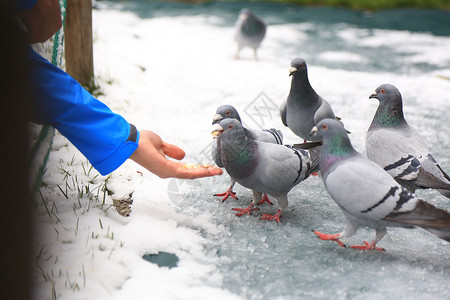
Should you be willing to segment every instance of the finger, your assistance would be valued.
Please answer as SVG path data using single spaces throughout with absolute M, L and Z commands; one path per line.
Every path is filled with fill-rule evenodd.
M 178 172 L 176 177 L 179 178 L 193 179 L 198 178 L 214 176 L 223 174 L 223 170 L 217 167 L 212 166 L 207 168 L 187 169 L 183 168 Z
M 187 167 L 187 165 L 183 163 L 179 162 L 172 161 L 168 161 L 166 170 L 172 170 L 170 177 L 182 178 L 187 179 L 193 179 L 197 178 L 214 176 L 223 174 L 223 170 L 217 167 L 212 166 L 202 167 L 204 166 L 193 168 Z
M 162 149 L 165 155 L 169 156 L 170 157 L 179 160 L 183 159 L 185 156 L 185 152 L 180 147 L 164 142 L 162 144 Z

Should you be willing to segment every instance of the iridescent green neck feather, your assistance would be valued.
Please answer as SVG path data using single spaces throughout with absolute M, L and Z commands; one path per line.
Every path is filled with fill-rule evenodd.
M 320 169 L 322 174 L 327 173 L 328 169 L 332 167 L 335 163 L 344 159 L 356 153 L 357 153 L 352 146 L 350 141 L 347 135 L 344 136 L 340 135 L 336 135 L 323 139 L 323 143 L 321 151 L 321 156 Z
M 404 125 L 406 122 L 404 118 L 402 107 L 401 103 L 392 106 L 387 104 L 381 104 L 381 102 L 376 112 L 369 130 L 371 129 L 383 127 L 391 127 L 389 128 L 398 127 Z

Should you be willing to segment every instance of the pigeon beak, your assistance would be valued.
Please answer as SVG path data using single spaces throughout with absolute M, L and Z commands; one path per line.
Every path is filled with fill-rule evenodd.
M 217 137 L 221 134 L 222 134 L 224 130 L 223 127 L 218 124 L 214 124 L 213 127 L 211 134 L 213 137 Z
M 248 13 L 243 13 L 239 15 L 238 18 L 240 21 L 243 21 L 247 19 L 248 17 Z
M 213 125 L 217 123 L 224 118 L 219 114 L 216 114 L 213 118 L 212 126 Z
M 314 135 L 319 131 L 317 127 L 315 126 L 314 126 L 311 131 L 310 134 L 310 136 L 313 136 Z
M 291 67 L 289 70 L 289 76 L 292 76 L 298 69 L 294 67 Z
M 370 95 L 369 98 L 369 99 L 373 98 L 377 98 L 377 94 L 378 95 L 376 91 Z

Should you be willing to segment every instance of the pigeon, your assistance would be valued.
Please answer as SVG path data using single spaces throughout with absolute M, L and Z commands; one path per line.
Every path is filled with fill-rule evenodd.
M 239 54 L 242 48 L 247 47 L 254 49 L 254 56 L 257 60 L 257 50 L 260 46 L 265 36 L 266 32 L 267 25 L 265 21 L 251 12 L 249 9 L 245 8 L 240 11 L 238 19 L 236 22 L 235 40 L 237 41 L 238 47 L 235 58 L 239 60 Z
M 309 134 L 313 127 L 320 121 L 326 118 L 337 119 L 329 103 L 315 92 L 308 81 L 307 66 L 305 60 L 301 58 L 296 58 L 291 61 L 291 67 L 289 70 L 289 76 L 292 76 L 290 92 L 285 102 L 282 106 L 280 112 L 283 124 L 291 129 L 293 133 L 300 137 L 305 141 L 319 141 L 319 137 L 311 137 Z
M 425 143 L 416 130 L 407 123 L 404 117 L 402 106 L 402 97 L 399 91 L 395 86 L 388 84 L 383 84 L 377 88 L 375 92 L 368 98 L 374 98 L 379 100 L 379 105 L 366 136 L 366 152 L 369 159 L 375 162 L 383 168 L 395 179 L 401 184 L 413 192 L 417 189 L 425 189 L 430 188 L 435 189 L 448 198 L 450 198 L 450 177 L 444 171 L 432 156 Z
M 312 129 L 311 134 L 320 137 L 322 141 L 320 157 L 320 172 L 327 191 L 342 210 L 346 218 L 346 224 L 344 230 L 337 234 L 324 234 L 314 230 L 321 240 L 330 240 L 338 242 L 342 246 L 346 246 L 339 240 L 354 235 L 359 227 L 364 226 L 375 229 L 376 233 L 374 240 L 369 243 L 364 240 L 364 244 L 350 247 L 365 250 L 385 250 L 375 246 L 387 233 L 386 227 L 397 227 L 410 228 L 419 227 L 434 234 L 445 241 L 450 242 L 450 213 L 434 206 L 416 197 L 413 193 L 396 182 L 383 168 L 355 150 L 352 145 L 346 131 L 338 121 L 330 119 L 325 119 L 320 122 Z
M 278 201 L 279 209 L 275 215 L 263 214 L 261 219 L 279 221 L 283 210 L 288 206 L 288 201 L 287 196 L 290 190 L 299 183 L 309 177 L 310 174 L 318 170 L 318 163 L 320 150 L 320 146 L 308 150 L 298 149 L 285 145 L 261 142 L 253 138 L 249 131 L 245 129 L 237 119 L 223 119 L 213 126 L 212 134 L 217 137 L 220 154 L 224 167 L 229 175 L 237 182 L 253 191 L 253 202 L 245 209 L 235 208 L 233 210 L 238 211 L 237 216 L 250 213 L 256 210 L 255 206 L 261 197 L 262 193 L 266 193 L 273 197 Z
M 283 136 L 282 132 L 276 129 L 272 128 L 271 129 L 257 130 L 245 129 L 248 133 L 250 135 L 256 140 L 270 143 L 283 144 Z M 231 118 L 235 119 L 241 122 L 240 116 L 236 109 L 231 105 L 222 105 L 217 108 L 215 116 L 214 115 L 212 125 L 218 123 L 221 119 Z M 212 145 L 212 155 L 213 159 L 217 166 L 223 168 L 223 164 L 220 157 L 220 152 L 217 145 L 219 140 L 215 140 Z M 231 182 L 229 187 L 227 191 L 223 193 L 218 193 L 213 196 L 223 196 L 222 203 L 230 196 L 237 200 L 237 198 L 232 190 L 235 184 L 235 180 L 231 176 Z M 266 194 L 265 194 L 262 199 L 258 204 L 261 204 L 265 202 L 272 204 Z

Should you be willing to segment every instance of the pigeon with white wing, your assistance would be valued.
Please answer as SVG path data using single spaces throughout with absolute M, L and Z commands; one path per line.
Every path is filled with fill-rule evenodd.
M 247 208 L 241 209 L 237 208 L 233 209 L 241 212 L 236 214 L 239 216 L 246 213 L 250 215 L 251 211 L 258 210 L 255 206 L 261 198 L 262 193 L 267 193 L 273 197 L 278 201 L 279 209 L 275 215 L 263 214 L 262 219 L 279 221 L 282 212 L 288 205 L 287 195 L 291 189 L 318 169 L 318 159 L 320 151 L 320 145 L 308 150 L 298 149 L 288 146 L 270 143 L 261 142 L 254 139 L 238 120 L 234 119 L 224 119 L 214 125 L 212 133 L 218 140 L 218 147 L 220 151 L 221 160 L 228 174 L 241 185 L 250 189 L 253 191 L 253 201 Z
M 346 238 L 355 234 L 358 228 L 363 226 L 375 229 L 376 233 L 374 240 L 361 246 L 350 246 L 357 249 L 368 250 L 373 249 L 382 250 L 375 245 L 387 234 L 386 227 L 397 227 L 410 228 L 419 227 L 434 234 L 445 241 L 450 242 L 450 213 L 419 199 L 415 195 L 395 181 L 389 174 L 378 165 L 356 151 L 353 147 L 346 131 L 338 121 L 330 119 L 324 119 L 313 128 L 311 134 L 322 139 L 322 147 L 320 157 L 320 172 L 327 191 L 344 213 L 347 222 L 343 231 L 337 234 L 325 234 L 315 231 L 321 240 L 333 240 L 344 246 L 340 239 Z
M 430 188 L 435 189 L 448 198 L 450 198 L 450 178 L 439 165 L 431 154 L 425 143 L 417 131 L 405 121 L 403 112 L 402 97 L 398 89 L 394 86 L 390 84 L 383 84 L 377 88 L 375 92 L 368 98 L 379 99 L 379 105 L 366 136 L 366 150 L 368 158 L 378 164 L 383 168 L 394 178 L 401 184 L 413 192 L 417 189 L 423 189 Z

